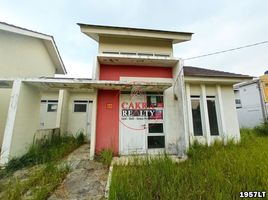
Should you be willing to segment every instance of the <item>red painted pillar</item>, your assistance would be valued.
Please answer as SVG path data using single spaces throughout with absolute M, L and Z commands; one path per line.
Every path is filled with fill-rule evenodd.
M 113 149 L 114 152 L 117 156 L 119 149 L 119 91 L 115 90 L 99 90 L 98 93 L 97 113 L 96 132 L 96 153 L 100 152 L 101 150 L 105 148 L 109 148 Z

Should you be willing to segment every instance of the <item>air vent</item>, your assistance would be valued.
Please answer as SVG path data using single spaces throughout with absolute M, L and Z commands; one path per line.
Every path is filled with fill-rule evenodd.
M 138 53 L 139 56 L 153 56 L 153 54 L 147 53 Z
M 170 55 L 166 54 L 154 54 L 155 56 L 160 57 L 170 57 Z
M 138 55 L 136 53 L 128 52 L 120 52 L 121 55 Z
M 119 52 L 106 51 L 101 53 L 105 54 L 119 54 Z

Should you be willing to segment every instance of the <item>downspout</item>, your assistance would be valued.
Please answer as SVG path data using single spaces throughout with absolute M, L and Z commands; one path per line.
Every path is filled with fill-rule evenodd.
M 263 118 L 263 122 L 267 120 L 267 112 L 264 100 L 263 92 L 260 78 L 257 83 L 257 85 L 259 92 L 261 104 Z

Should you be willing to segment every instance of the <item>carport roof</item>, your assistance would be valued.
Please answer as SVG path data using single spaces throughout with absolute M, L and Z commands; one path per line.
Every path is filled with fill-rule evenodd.
M 172 86 L 172 82 L 160 82 L 154 81 L 148 82 L 137 81 L 133 82 L 127 81 L 110 81 L 96 80 L 88 79 L 66 78 L 48 78 L 44 77 L 42 78 L 25 78 L 20 80 L 33 86 L 38 88 L 41 91 L 57 91 L 61 89 L 67 89 L 71 91 L 87 91 L 96 89 L 111 90 L 119 90 L 128 91 L 132 90 L 135 86 L 139 87 L 144 91 L 162 91 Z M 3 88 L 12 87 L 12 82 L 13 84 L 14 79 L 0 79 L 0 89 L 2 84 Z

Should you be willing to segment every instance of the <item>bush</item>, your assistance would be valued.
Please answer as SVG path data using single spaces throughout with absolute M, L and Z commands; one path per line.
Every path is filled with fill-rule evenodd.
M 79 145 L 80 144 L 81 145 L 85 143 L 85 136 L 83 132 L 81 132 L 77 135 L 76 139 Z
M 260 125 L 255 127 L 254 130 L 258 135 L 263 136 L 268 136 L 268 121 L 266 121 Z
M 102 149 L 99 153 L 97 157 L 97 161 L 98 160 L 108 167 L 109 167 L 112 161 L 113 157 L 113 151 L 110 149 Z

